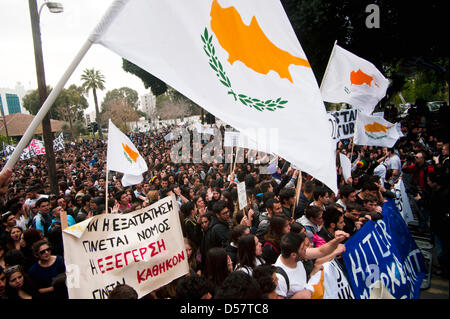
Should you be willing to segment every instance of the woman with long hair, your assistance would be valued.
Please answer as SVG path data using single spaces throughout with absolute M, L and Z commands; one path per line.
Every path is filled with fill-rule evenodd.
M 15 227 L 12 227 L 8 237 L 8 242 L 7 244 L 8 250 L 13 250 L 15 249 L 20 250 L 21 248 L 21 244 L 20 244 L 23 231 L 21 227 L 17 226 L 13 226 Z
M 210 281 L 214 286 L 215 289 L 219 288 L 222 284 L 226 277 L 233 271 L 232 267 L 232 263 L 230 258 L 227 254 L 224 248 L 215 247 L 208 250 L 206 260 L 206 264 L 204 268 L 204 277 Z
M 270 264 L 274 264 L 280 254 L 280 242 L 282 236 L 290 231 L 290 225 L 289 221 L 286 216 L 281 215 L 277 215 L 272 218 L 266 234 L 264 237 L 265 241 L 262 251 L 262 256 L 265 261 Z
M 230 212 L 230 215 L 233 215 L 235 208 L 235 206 L 231 192 L 227 191 L 223 191 L 221 195 L 221 199 L 225 201 Z
M 21 243 L 21 249 L 20 249 L 24 255 L 26 259 L 25 265 L 24 265 L 26 270 L 28 270 L 31 266 L 37 262 L 37 259 L 33 253 L 32 247 L 34 243 L 42 239 L 42 233 L 36 229 L 31 228 L 26 230 L 22 233 L 21 238 L 20 245 Z
M 238 262 L 235 268 L 235 271 L 242 271 L 246 273 L 251 276 L 254 268 L 265 263 L 261 257 L 262 253 L 262 246 L 257 237 L 253 234 L 248 234 L 240 237 L 238 243 L 237 260 Z
M 5 270 L 6 280 L 7 285 L 6 288 L 6 293 L 9 299 L 31 299 L 36 298 L 39 294 L 34 284 L 20 265 L 16 265 L 11 267 L 10 267 Z
M 196 206 L 193 202 L 189 201 L 181 205 L 180 211 L 183 213 L 182 228 L 184 236 L 190 240 L 198 247 L 200 246 L 202 237 L 201 227 L 198 221 L 198 214 Z
M 185 247 L 187 255 L 187 258 L 191 273 L 195 273 L 199 275 L 201 274 L 201 268 L 200 261 L 197 260 L 197 248 L 193 242 L 187 238 L 184 238 Z

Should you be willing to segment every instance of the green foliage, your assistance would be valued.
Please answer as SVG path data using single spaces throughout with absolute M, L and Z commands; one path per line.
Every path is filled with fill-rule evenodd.
M 105 79 L 103 75 L 99 70 L 96 70 L 92 68 L 93 69 L 85 69 L 82 75 L 81 74 L 81 79 L 83 82 L 82 87 L 88 94 L 90 90 L 104 90 L 105 86 L 104 88 Z
M 168 86 L 164 82 L 159 79 L 126 59 L 122 59 L 123 61 L 122 67 L 125 71 L 135 75 L 141 79 L 146 89 L 151 88 L 152 93 L 156 96 L 158 96 L 166 92 Z
M 130 88 L 126 87 L 122 87 L 122 88 L 112 90 L 107 92 L 105 96 L 101 105 L 101 109 L 103 113 L 106 109 L 107 105 L 111 102 L 117 99 L 124 99 L 127 101 L 128 105 L 134 108 L 136 110 L 139 105 L 139 97 L 138 92 Z
M 39 94 L 38 89 L 36 89 L 24 96 L 22 100 L 23 106 L 31 115 L 36 115 L 38 112 L 41 106 Z M 50 93 L 52 89 L 50 86 L 47 86 L 47 94 L 51 94 Z M 59 119 L 53 117 L 53 112 L 51 112 L 49 116 L 53 119 Z

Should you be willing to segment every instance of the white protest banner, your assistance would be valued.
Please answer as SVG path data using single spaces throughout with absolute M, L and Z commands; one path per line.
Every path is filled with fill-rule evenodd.
M 118 284 L 127 284 L 136 290 L 139 298 L 189 272 L 189 267 L 179 217 L 179 208 L 173 195 L 161 200 L 150 206 L 128 214 L 104 214 L 95 216 L 83 222 L 64 229 L 63 234 L 65 264 L 67 269 L 67 284 L 70 299 L 106 299 L 110 291 Z
M 7 144 L 6 145 L 3 141 L 3 153 L 6 158 L 9 158 L 14 151 L 15 149 L 15 147 Z
M 237 184 L 238 199 L 239 203 L 239 208 L 240 210 L 244 209 L 247 205 L 247 198 L 245 182 L 241 182 Z
M 409 201 L 404 184 L 402 179 L 399 179 L 397 183 L 395 185 L 394 183 L 394 188 L 396 197 L 395 199 L 395 203 L 399 211 L 399 212 L 405 221 L 407 223 L 408 223 L 414 220 L 414 219 Z
M 20 155 L 20 160 L 26 160 L 30 159 L 35 156 L 36 156 L 36 153 L 31 149 L 27 147 L 26 148 L 25 147 Z
M 334 259 L 331 261 L 323 264 L 323 270 L 318 272 L 311 277 L 308 284 L 312 285 L 315 289 L 313 294 L 312 299 L 355 299 L 352 289 L 340 265 Z
M 64 149 L 65 147 L 65 145 L 63 137 L 63 133 L 61 132 L 59 136 L 55 139 L 54 138 L 53 144 L 54 152 L 56 152 Z
M 166 142 L 172 140 L 173 138 L 173 133 L 172 132 L 168 133 L 168 134 L 164 136 L 164 139 Z
M 208 125 L 199 123 L 200 122 L 196 122 L 194 125 L 194 127 L 197 131 L 199 133 L 203 134 L 214 135 L 214 129 L 212 128 Z
M 349 109 L 345 110 L 330 112 L 327 113 L 333 116 L 333 118 L 330 117 L 330 121 L 332 126 L 332 139 L 337 140 L 346 139 L 354 136 L 357 117 L 357 109 Z M 333 120 L 334 117 L 334 122 Z
M 33 151 L 36 155 L 41 155 L 46 154 L 46 152 L 45 147 L 43 142 L 39 140 L 33 139 L 30 143 L 28 147 L 28 149 Z

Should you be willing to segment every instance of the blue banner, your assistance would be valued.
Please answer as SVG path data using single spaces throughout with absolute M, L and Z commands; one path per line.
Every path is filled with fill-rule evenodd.
M 383 219 L 376 222 L 369 221 L 345 243 L 346 251 L 343 256 L 348 275 L 356 299 L 369 299 L 373 285 L 383 284 L 387 291 L 397 299 L 415 299 L 419 298 L 421 283 L 425 276 L 425 264 L 423 256 L 411 235 L 406 223 L 398 211 L 394 201 L 390 200 L 383 205 Z

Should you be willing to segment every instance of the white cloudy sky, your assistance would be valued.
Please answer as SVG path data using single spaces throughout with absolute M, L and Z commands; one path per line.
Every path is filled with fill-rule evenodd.
M 112 0 L 58 0 L 64 7 L 64 12 L 56 14 L 50 12 L 47 8 L 43 9 L 40 18 L 41 35 L 43 51 L 46 81 L 47 85 L 54 87 L 108 7 Z M 37 88 L 37 84 L 28 0 L 0 0 L 0 37 L 1 41 L 0 66 L 0 88 L 14 88 L 17 82 L 21 82 L 26 90 Z M 135 76 L 122 70 L 122 60 L 118 55 L 100 45 L 94 44 L 90 49 L 65 86 L 73 84 L 81 85 L 80 75 L 87 68 L 94 68 L 101 71 L 105 77 L 105 90 L 99 93 L 99 100 L 101 101 L 106 91 L 125 86 L 132 88 L 141 95 L 150 91 L 144 88 L 141 80 Z M 94 111 L 94 103 L 91 93 L 88 98 L 90 106 L 87 111 Z M 37 0 L 38 8 L 45 0 Z

